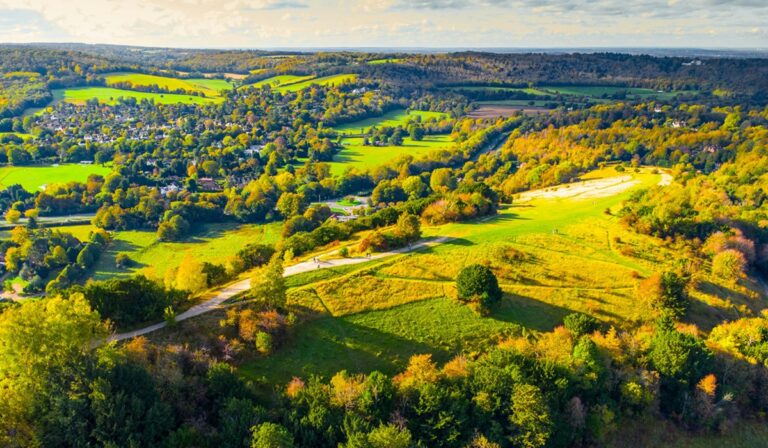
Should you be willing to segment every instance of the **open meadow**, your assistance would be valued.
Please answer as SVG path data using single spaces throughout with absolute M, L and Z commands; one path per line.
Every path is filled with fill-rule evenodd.
M 191 256 L 198 260 L 221 264 L 245 246 L 252 243 L 273 244 L 279 239 L 281 223 L 261 224 L 203 224 L 196 227 L 190 236 L 179 242 L 158 242 L 156 232 L 134 230 L 113 232 L 113 240 L 106 251 L 102 254 L 89 278 L 101 280 L 118 277 L 126 277 L 136 274 L 140 274 L 162 280 L 167 270 L 177 267 L 186 256 Z M 71 233 L 81 240 L 86 240 L 94 227 L 90 225 L 61 227 L 61 230 Z M 133 262 L 129 268 L 116 268 L 115 258 L 118 253 L 126 253 Z
M 158 104 L 193 104 L 200 105 L 222 101 L 222 98 L 211 98 L 191 95 L 160 93 L 154 93 L 104 87 L 75 87 L 64 89 L 54 89 L 53 92 L 54 103 L 63 101 L 75 104 L 83 104 L 89 100 L 95 99 L 102 103 L 112 105 L 116 104 L 119 98 L 133 98 L 139 101 L 144 100 L 148 100 Z
M 333 129 L 337 132 L 344 135 L 355 134 L 363 134 L 369 132 L 372 127 L 389 127 L 404 126 L 411 120 L 416 120 L 420 119 L 423 122 L 432 119 L 439 121 L 448 117 L 448 114 L 438 112 L 400 109 L 395 109 L 377 117 L 372 117 L 336 126 Z
M 134 87 L 146 87 L 155 85 L 162 89 L 170 91 L 181 89 L 186 91 L 203 93 L 207 97 L 216 97 L 220 95 L 220 90 L 232 90 L 232 85 L 229 81 L 221 79 L 201 78 L 184 79 L 162 76 L 137 73 L 112 73 L 105 76 L 107 86 L 129 84 Z
M 639 321 L 647 310 L 635 297 L 636 281 L 672 264 L 683 255 L 649 237 L 633 233 L 604 211 L 616 208 L 634 189 L 658 184 L 662 177 L 649 171 L 621 177 L 610 168 L 587 176 L 588 182 L 551 188 L 548 192 L 521 198 L 519 203 L 503 206 L 498 215 L 479 220 L 424 228 L 424 237 L 451 237 L 450 241 L 415 253 L 392 257 L 305 281 L 297 281 L 289 291 L 289 301 L 302 312 L 315 316 L 304 323 L 287 346 L 268 358 L 258 359 L 243 366 L 240 373 L 250 378 L 264 377 L 272 383 L 293 375 L 330 374 L 343 368 L 356 373 L 377 370 L 391 373 L 403 368 L 412 354 L 431 353 L 436 360 L 445 361 L 457 353 L 483 350 L 505 336 L 548 331 L 561 324 L 564 316 L 574 311 L 589 314 L 608 324 Z M 766 306 L 755 292 L 759 286 L 747 281 L 724 292 L 710 278 L 691 294 L 694 301 L 689 319 L 703 328 L 710 328 L 725 316 L 737 317 L 744 307 L 756 310 Z M 462 267 L 476 262 L 492 267 L 505 294 L 502 302 L 489 317 L 481 317 L 455 299 L 454 279 Z
M 85 182 L 90 174 L 98 174 L 104 176 L 112 172 L 111 168 L 101 165 L 96 165 L 64 164 L 57 166 L 52 165 L 44 166 L 8 166 L 0 167 L 0 189 L 5 189 L 15 184 L 19 184 L 28 191 L 32 192 L 39 191 L 42 186 L 58 183 L 66 183 L 72 181 Z
M 453 144 L 449 135 L 430 135 L 425 137 L 420 141 L 415 141 L 408 137 L 404 138 L 402 145 L 392 146 L 370 146 L 363 145 L 363 137 L 357 137 L 345 138 L 342 142 L 342 148 L 334 157 L 333 161 L 329 163 L 332 175 L 338 175 L 350 168 L 362 170 L 372 168 L 383 165 L 404 155 L 410 155 L 416 158 L 426 155 L 435 150 L 448 148 Z

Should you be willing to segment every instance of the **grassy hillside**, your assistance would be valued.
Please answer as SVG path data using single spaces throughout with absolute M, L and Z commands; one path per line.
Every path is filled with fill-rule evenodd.
M 301 283 L 289 291 L 289 300 L 299 309 L 310 310 L 317 316 L 301 326 L 288 346 L 271 356 L 246 363 L 241 372 L 250 378 L 264 376 L 270 381 L 279 382 L 294 375 L 329 374 L 339 370 L 395 372 L 403 368 L 411 354 L 430 353 L 441 362 L 458 352 L 470 352 L 486 348 L 505 335 L 553 330 L 567 314 L 576 311 L 589 314 L 610 325 L 641 320 L 646 308 L 635 297 L 636 280 L 669 266 L 684 256 L 654 239 L 628 231 L 604 210 L 614 208 L 636 188 L 658 184 L 660 176 L 646 171 L 618 183 L 592 184 L 600 187 L 588 189 L 576 184 L 521 198 L 518 203 L 504 207 L 497 216 L 478 221 L 424 228 L 425 237 L 448 236 L 454 239 L 433 248 L 372 263 L 358 269 Z M 454 280 L 460 268 L 473 263 L 487 264 L 493 269 L 505 294 L 501 304 L 489 317 L 481 317 L 455 300 Z M 725 315 L 737 316 L 740 305 L 758 310 L 766 305 L 756 297 L 757 286 L 747 281 L 725 293 L 703 286 L 692 291 L 694 303 L 689 319 L 706 330 Z M 591 174 L 591 179 L 617 176 L 611 170 Z
M 77 88 L 59 89 L 53 89 L 54 102 L 63 101 L 75 104 L 84 104 L 87 100 L 96 99 L 103 104 L 115 104 L 119 98 L 134 98 L 138 101 L 146 99 L 159 104 L 195 104 L 200 105 L 215 102 L 220 102 L 224 98 L 212 98 L 189 95 L 143 92 L 105 87 L 75 87 Z
M 343 173 L 347 168 L 366 169 L 382 165 L 401 156 L 407 154 L 416 157 L 423 156 L 434 150 L 451 147 L 452 143 L 448 135 L 425 136 L 422 141 L 414 141 L 409 138 L 405 138 L 401 146 L 363 146 L 363 138 L 356 137 L 352 138 L 345 138 L 342 143 L 342 148 L 335 156 L 333 162 L 329 163 L 331 167 L 331 173 L 335 175 Z
M 333 129 L 342 134 L 354 134 L 365 133 L 369 131 L 371 127 L 390 127 L 403 126 L 410 120 L 416 119 L 416 117 L 420 117 L 423 122 L 429 119 L 441 120 L 448 117 L 448 114 L 438 112 L 414 110 L 410 111 L 403 109 L 396 109 L 386 113 L 381 116 L 368 118 L 361 120 L 336 126 Z
M 172 91 L 180 89 L 192 92 L 200 92 L 209 97 L 219 96 L 219 91 L 232 89 L 232 85 L 227 80 L 201 78 L 197 79 L 183 79 L 161 76 L 136 73 L 115 73 L 104 76 L 108 86 L 127 83 L 137 87 L 144 87 L 156 85 L 162 89 Z
M 101 257 L 94 270 L 92 277 L 97 280 L 101 280 L 140 273 L 148 276 L 162 279 L 168 269 L 177 267 L 186 255 L 191 255 L 197 259 L 215 263 L 223 263 L 247 244 L 254 243 L 273 244 L 279 237 L 280 223 L 263 225 L 207 224 L 199 226 L 188 238 L 180 242 L 158 242 L 156 232 L 140 231 L 120 231 L 115 233 L 114 240 L 109 249 Z M 126 253 L 135 263 L 130 269 L 116 269 L 115 264 L 115 256 L 119 253 Z M 92 226 L 75 226 L 65 228 L 77 235 L 86 235 Z

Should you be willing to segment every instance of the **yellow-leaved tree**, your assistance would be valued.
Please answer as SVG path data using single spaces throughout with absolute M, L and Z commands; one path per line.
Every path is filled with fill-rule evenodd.
M 67 367 L 76 364 L 88 355 L 95 343 L 106 336 L 107 329 L 96 312 L 92 310 L 82 294 L 74 294 L 67 299 L 59 297 L 27 302 L 0 313 L 0 446 L 25 445 L 24 441 L 34 443 L 34 423 L 32 417 L 51 387 L 49 380 L 52 375 L 65 375 Z

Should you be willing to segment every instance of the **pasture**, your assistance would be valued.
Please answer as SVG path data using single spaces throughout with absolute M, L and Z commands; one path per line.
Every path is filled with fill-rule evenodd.
M 410 121 L 419 119 L 423 122 L 430 120 L 440 120 L 448 118 L 448 114 L 439 112 L 414 110 L 410 111 L 403 109 L 394 109 L 378 117 L 372 117 L 352 122 L 339 125 L 332 128 L 343 135 L 368 133 L 371 127 L 389 127 L 404 126 Z
M 296 92 L 308 88 L 313 85 L 330 86 L 337 86 L 341 84 L 354 82 L 357 78 L 357 74 L 341 74 L 337 75 L 334 75 L 323 77 L 309 79 L 291 83 L 284 83 L 278 86 L 276 90 L 283 92 Z
M 615 209 L 634 189 L 658 184 L 660 176 L 647 170 L 619 183 L 623 188 L 606 188 L 607 182 L 591 189 L 580 185 L 563 185 L 558 190 L 574 189 L 568 194 L 540 194 L 522 198 L 520 202 L 503 207 L 497 216 L 474 221 L 423 228 L 424 237 L 452 236 L 449 242 L 417 252 L 383 259 L 335 275 L 294 283 L 289 291 L 289 304 L 315 317 L 304 322 L 287 345 L 272 356 L 245 363 L 240 372 L 248 378 L 265 377 L 270 382 L 282 382 L 293 375 L 330 374 L 344 368 L 354 373 L 380 370 L 391 374 L 403 368 L 412 354 L 430 353 L 441 363 L 457 353 L 478 351 L 508 335 L 550 330 L 561 323 L 564 316 L 575 311 L 590 314 L 609 325 L 641 320 L 648 309 L 634 297 L 637 279 L 672 265 L 685 256 L 651 238 L 625 229 L 615 216 L 604 213 L 605 209 Z M 455 299 L 454 280 L 461 267 L 474 263 L 486 264 L 494 270 L 505 296 L 489 317 L 481 317 Z M 705 329 L 725 315 L 739 316 L 739 307 L 760 307 L 765 305 L 755 298 L 757 285 L 746 284 L 723 291 L 706 285 L 695 289 L 690 319 Z M 611 168 L 592 174 L 592 178 L 618 176 Z
M 263 86 L 268 85 L 273 88 L 276 88 L 280 86 L 292 84 L 301 82 L 309 80 L 315 78 L 311 76 L 283 75 L 277 75 L 251 84 L 247 84 L 242 87 L 247 88 L 251 87 L 258 88 Z
M 32 192 L 39 191 L 42 186 L 73 181 L 81 182 L 85 182 L 90 174 L 108 175 L 111 171 L 111 168 L 99 165 L 64 164 L 59 166 L 48 165 L 46 166 L 8 166 L 0 167 L 0 189 L 4 189 L 15 184 L 19 184 L 26 190 Z
M 420 141 L 415 141 L 406 136 L 401 146 L 364 146 L 362 137 L 353 137 L 345 138 L 342 143 L 342 149 L 334 156 L 334 160 L 329 163 L 333 175 L 342 174 L 346 169 L 353 168 L 361 170 L 373 168 L 394 160 L 403 155 L 410 155 L 417 158 L 428 154 L 433 150 L 449 148 L 453 145 L 449 135 L 431 135 L 425 137 Z
M 135 87 L 145 87 L 155 85 L 162 89 L 172 91 L 180 89 L 192 92 L 200 92 L 204 94 L 208 97 L 215 97 L 220 95 L 220 91 L 225 90 L 229 90 L 233 87 L 227 80 L 207 78 L 185 79 L 154 75 L 135 73 L 112 73 L 105 76 L 107 86 L 127 83 Z
M 168 269 L 177 267 L 188 254 L 196 259 L 213 263 L 223 263 L 246 245 L 252 243 L 274 244 L 280 235 L 281 222 L 262 225 L 249 224 L 245 225 L 233 224 L 203 224 L 194 229 L 192 235 L 180 242 L 157 242 L 156 233 L 151 231 L 121 231 L 115 232 L 114 240 L 107 251 L 102 255 L 93 272 L 92 277 L 97 280 L 140 274 L 153 278 L 162 279 Z M 134 262 L 133 266 L 127 269 L 119 269 L 115 267 L 115 256 L 119 253 L 126 253 Z M 71 230 L 79 235 L 86 235 L 92 226 L 72 226 Z
M 119 89 L 104 87 L 74 87 L 76 88 L 58 89 L 52 90 L 54 102 L 58 102 L 62 101 L 80 105 L 84 104 L 89 100 L 95 99 L 104 104 L 113 105 L 117 103 L 119 98 L 134 98 L 138 101 L 144 100 L 148 100 L 158 104 L 193 104 L 200 105 L 223 101 L 222 97 L 212 98 L 189 95 L 160 93 L 153 93 Z

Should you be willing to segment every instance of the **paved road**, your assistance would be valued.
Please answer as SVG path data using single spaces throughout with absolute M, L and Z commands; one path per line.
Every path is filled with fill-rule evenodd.
M 285 277 L 319 269 L 324 269 L 341 266 L 361 263 L 394 255 L 400 254 L 443 243 L 451 239 L 450 237 L 441 237 L 433 239 L 421 241 L 408 247 L 380 253 L 373 254 L 369 257 L 356 257 L 332 259 L 316 263 L 312 260 L 299 263 L 286 267 L 283 272 Z M 218 308 L 226 301 L 236 295 L 250 288 L 250 278 L 223 286 L 215 296 L 176 316 L 176 322 L 181 321 L 210 312 Z M 150 333 L 165 327 L 166 323 L 162 322 L 133 331 L 116 334 L 110 337 L 109 341 L 119 341 Z M 334 255 L 338 251 L 334 251 L 323 255 Z

